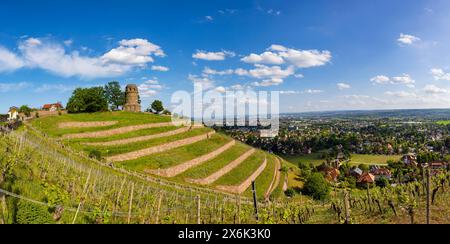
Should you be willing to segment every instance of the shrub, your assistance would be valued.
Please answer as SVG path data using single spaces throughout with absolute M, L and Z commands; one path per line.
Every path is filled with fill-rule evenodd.
M 318 173 L 313 173 L 308 177 L 306 181 L 303 190 L 303 194 L 308 195 L 317 200 L 325 200 L 329 199 L 330 187 L 328 183 L 322 174 Z
M 93 149 L 95 150 L 91 150 L 89 153 L 89 157 L 100 161 L 101 159 L 102 161 L 102 153 L 100 151 Z
M 285 195 L 288 197 L 293 197 L 295 194 L 296 193 L 294 189 L 293 188 L 289 188 L 285 191 Z
M 16 223 L 19 224 L 49 224 L 54 223 L 51 214 L 47 211 L 47 207 L 32 203 L 27 202 L 23 200 L 20 200 L 17 205 L 16 219 Z
M 383 188 L 388 186 L 389 184 L 389 180 L 383 177 L 379 177 L 381 178 L 377 179 L 377 181 L 375 182 L 377 186 Z

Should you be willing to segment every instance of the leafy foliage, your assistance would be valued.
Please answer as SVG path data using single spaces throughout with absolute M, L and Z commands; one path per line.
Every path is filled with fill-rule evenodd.
M 119 107 L 124 105 L 125 101 L 125 94 L 122 90 L 120 84 L 116 81 L 112 81 L 105 85 L 105 95 L 106 97 L 111 110 L 115 111 L 119 109 Z
M 103 87 L 94 87 L 90 88 L 79 88 L 75 89 L 72 96 L 69 100 L 67 105 L 67 109 L 69 113 L 88 113 L 99 112 L 108 110 L 108 103 L 107 99 L 105 95 L 105 91 Z
M 318 200 L 326 200 L 329 198 L 330 188 L 329 184 L 321 173 L 312 173 L 307 179 L 304 186 L 303 190 L 304 194 L 309 195 L 315 199 Z

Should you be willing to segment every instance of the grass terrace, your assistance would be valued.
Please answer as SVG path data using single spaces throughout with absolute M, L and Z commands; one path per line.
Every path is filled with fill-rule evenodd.
M 150 156 L 143 157 L 135 160 L 126 161 L 117 163 L 116 165 L 130 170 L 139 171 L 144 171 L 148 169 L 163 169 L 171 167 L 188 161 L 202 156 L 203 155 L 210 153 L 219 148 L 230 141 L 231 139 L 223 135 L 219 134 L 215 134 L 208 140 L 201 141 L 193 144 L 170 150 L 165 152 L 154 154 Z

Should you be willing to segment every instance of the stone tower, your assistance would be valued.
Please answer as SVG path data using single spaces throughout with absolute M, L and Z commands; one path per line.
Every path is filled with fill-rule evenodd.
M 124 111 L 133 112 L 141 112 L 141 106 L 139 103 L 139 94 L 138 87 L 134 84 L 130 84 L 126 86 L 126 90 L 125 94 L 126 98 L 124 107 Z

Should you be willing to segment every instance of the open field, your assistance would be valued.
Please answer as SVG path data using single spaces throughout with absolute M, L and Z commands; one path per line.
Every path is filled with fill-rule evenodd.
M 398 155 L 378 155 L 356 154 L 352 154 L 349 163 L 352 165 L 366 164 L 369 165 L 386 165 L 388 160 L 392 160 L 397 161 L 402 157 Z M 283 155 L 282 157 L 288 161 L 296 165 L 300 162 L 307 163 L 311 163 L 315 165 L 319 165 L 326 161 L 320 158 L 321 153 L 314 153 L 309 155 Z
M 450 124 L 450 120 L 444 120 L 436 122 L 437 124 L 442 125 L 449 125 Z

